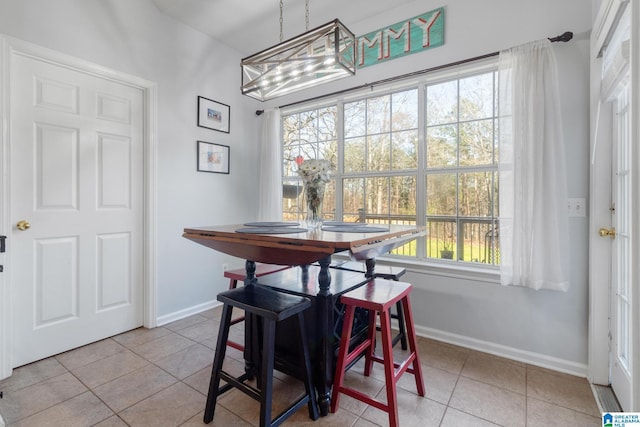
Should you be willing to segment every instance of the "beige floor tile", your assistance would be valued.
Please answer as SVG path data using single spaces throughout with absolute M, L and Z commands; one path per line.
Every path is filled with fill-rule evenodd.
M 155 364 L 166 371 L 179 379 L 183 379 L 197 372 L 213 363 L 214 355 L 214 351 L 200 344 L 195 344 L 184 349 L 174 353 L 156 361 Z
M 308 409 L 305 407 L 296 412 L 293 416 L 284 423 L 284 426 L 296 426 L 307 427 L 324 426 L 328 427 L 345 426 L 352 426 L 357 421 L 358 417 L 348 411 L 344 410 L 337 411 L 336 413 L 330 413 L 325 416 L 320 416 L 317 420 L 313 421 L 309 416 Z
M 171 331 L 165 328 L 160 327 L 149 329 L 142 327 L 143 328 L 138 328 L 122 334 L 112 337 L 112 339 L 126 347 L 129 348 L 135 347 L 162 337 L 171 333 Z
M 530 397 L 527 401 L 527 427 L 545 427 L 553 424 L 565 427 L 600 427 L 602 424 L 601 418 L 589 415 L 545 402 L 531 398 Z
M 345 376 L 344 385 L 364 393 L 369 396 L 376 396 L 384 387 L 384 381 L 372 375 L 368 377 L 364 376 L 364 364 L 362 360 L 348 370 Z M 343 409 L 360 416 L 369 406 L 365 403 L 344 394 L 340 394 L 339 403 L 339 409 Z
M 219 306 L 209 309 L 198 314 L 201 316 L 211 319 L 219 320 L 220 319 L 222 303 Z
M 569 377 L 565 375 L 555 375 L 548 371 L 537 369 L 528 369 L 527 374 L 527 396 L 533 398 L 597 417 L 601 416 L 600 415 L 592 390 L 586 379 L 575 377 Z
M 372 422 L 363 418 L 359 418 L 353 426 L 354 427 L 376 427 L 381 425 Z M 385 427 L 388 424 L 384 424 Z
M 78 378 L 89 388 L 93 388 L 141 368 L 150 363 L 132 352 L 127 350 L 75 369 L 71 372 Z
M 168 387 L 177 382 L 176 378 L 170 375 L 154 365 L 148 365 L 136 371 L 97 387 L 93 390 L 95 394 L 109 406 L 113 411 L 118 412 Z
M 421 363 L 456 374 L 460 373 L 469 354 L 470 350 L 431 340 L 420 339 L 418 342 Z
M 200 426 L 202 421 L 219 326 L 220 306 L 200 314 L 154 329 L 141 328 L 16 369 L 11 377 L 0 382 L 0 390 L 4 390 L 4 399 L 0 399 L 0 411 L 10 427 L 95 425 L 101 427 L 121 427 L 130 425 L 177 426 Z M 585 379 L 419 337 L 419 349 L 425 385 L 425 397 L 417 396 L 414 376 L 406 373 L 398 382 L 400 426 L 485 427 L 499 425 L 536 427 L 553 423 L 565 426 L 600 426 L 600 415 L 589 385 Z M 307 407 L 301 408 L 283 425 L 376 427 L 389 425 L 386 413 L 342 394 L 339 410 L 314 422 L 309 417 Z M 259 403 L 237 390 L 233 390 L 219 397 L 213 426 L 258 426 Z M 385 401 L 384 372 L 381 364 L 375 363 L 371 377 L 363 377 L 364 362 L 363 358 L 347 372 L 346 382 L 356 388 Z M 273 415 L 279 413 L 304 391 L 299 381 L 277 372 L 274 379 Z M 238 377 L 244 372 L 244 357 L 241 351 L 228 347 L 223 369 Z M 230 335 L 238 343 L 244 340 L 243 323 L 232 327 Z M 398 345 L 393 349 L 396 361 L 407 354 Z
M 9 424 L 27 417 L 87 391 L 89 390 L 70 373 L 66 373 L 15 391 L 4 393 L 3 399 L 0 399 L 0 412 L 5 420 Z
M 411 392 L 401 389 L 397 389 L 398 411 L 399 425 L 406 427 L 438 427 L 446 410 L 446 406 Z M 388 425 L 388 413 L 378 409 L 369 405 L 361 417 L 380 425 L 384 426 Z M 386 389 L 383 388 L 376 397 L 379 401 L 386 402 Z
M 260 406 L 259 402 L 251 398 L 237 389 L 232 389 L 218 398 L 217 405 L 222 406 L 253 425 L 259 425 L 259 416 Z M 294 387 L 286 387 L 284 382 L 278 378 L 274 378 L 273 382 L 272 419 L 280 413 L 290 405 L 294 397 L 300 395 L 301 386 L 299 387 L 294 383 Z M 308 414 L 306 406 L 298 411 L 303 411 Z M 255 387 L 255 380 L 249 383 Z
M 494 427 L 499 425 L 490 422 L 466 413 L 457 410 L 449 407 L 446 412 L 440 427 Z
M 116 415 L 113 416 L 95 425 L 94 427 L 128 427 L 126 423 L 120 418 Z
M 178 333 L 181 335 L 198 342 L 202 341 L 206 339 L 213 339 L 217 338 L 218 333 L 220 324 L 217 320 L 209 319 L 205 319 L 204 321 L 176 331 Z
M 427 366 L 423 364 L 422 368 L 425 391 L 425 397 L 445 405 L 449 402 L 459 376 L 443 370 Z M 404 374 L 398 381 L 397 386 L 411 392 L 416 392 L 416 386 L 414 376 L 410 374 Z
M 207 396 L 210 382 L 212 367 L 212 363 L 209 366 L 203 369 L 184 379 L 183 382 L 203 394 Z
M 502 358 L 476 352 L 473 352 L 468 358 L 461 373 L 462 376 L 470 378 L 506 389 L 517 393 L 524 394 L 526 390 L 526 367 L 507 362 Z
M 10 391 L 17 390 L 29 386 L 47 379 L 61 375 L 67 372 L 67 369 L 54 358 L 49 358 L 14 369 L 11 377 L 0 381 L 0 389 L 6 393 Z
M 131 426 L 178 426 L 192 418 L 204 409 L 206 400 L 205 396 L 182 383 L 177 383 L 157 393 L 119 413 L 122 419 Z
M 43 411 L 22 420 L 12 425 L 12 427 L 44 427 L 48 426 L 55 427 L 77 427 L 90 426 L 100 422 L 112 416 L 113 412 L 105 405 L 91 392 L 85 392 L 85 393 L 51 407 Z
M 163 325 L 164 329 L 165 328 L 175 332 L 176 331 L 198 324 L 203 322 L 207 320 L 207 318 L 198 314 L 197 314 Z
M 109 338 L 54 356 L 60 363 L 70 370 L 77 368 L 126 350 L 127 349 L 115 341 Z
M 206 425 L 210 427 L 252 427 L 252 425 L 242 419 L 221 406 L 216 408 L 213 421 Z M 205 425 L 203 421 L 204 411 L 201 411 L 179 427 L 201 427 Z
M 526 409 L 525 396 L 514 392 L 464 377 L 460 377 L 457 384 L 450 402 L 449 406 L 464 412 L 501 425 L 518 426 L 524 426 Z
M 148 360 L 154 362 L 174 353 L 193 345 L 195 342 L 180 335 L 172 332 L 172 333 L 159 338 L 131 348 L 131 350 Z

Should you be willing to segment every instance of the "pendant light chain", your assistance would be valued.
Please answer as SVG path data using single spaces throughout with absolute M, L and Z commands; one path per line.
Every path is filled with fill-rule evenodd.
M 280 14 L 279 14 L 280 36 L 280 42 L 283 42 L 284 39 L 283 34 L 283 0 L 279 0 L 279 10 Z M 309 0 L 305 0 L 305 30 L 308 31 L 309 29 Z
M 309 0 L 305 0 L 305 15 L 306 31 L 310 30 L 309 29 Z
M 280 42 L 284 41 L 283 40 L 283 0 L 280 0 L 279 4 L 280 10 L 279 20 L 280 28 Z

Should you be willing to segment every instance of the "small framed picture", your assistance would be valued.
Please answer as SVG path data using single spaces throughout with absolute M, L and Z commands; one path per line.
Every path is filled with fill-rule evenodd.
M 227 133 L 230 133 L 230 106 L 222 103 L 198 96 L 198 119 L 197 123 L 199 127 L 205 128 Z
M 229 174 L 230 154 L 230 147 L 223 145 L 201 141 L 197 141 L 197 171 L 217 173 Z

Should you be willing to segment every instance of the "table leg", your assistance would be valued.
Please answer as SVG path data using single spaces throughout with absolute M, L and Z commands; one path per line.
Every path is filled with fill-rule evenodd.
M 334 328 L 334 322 L 332 296 L 330 290 L 331 277 L 329 267 L 331 260 L 331 255 L 319 261 L 320 269 L 318 280 L 319 290 L 317 297 L 318 311 L 317 309 L 318 332 L 321 339 L 321 345 L 322 357 L 320 357 L 320 371 L 319 380 L 316 386 L 318 393 L 318 403 L 321 416 L 326 416 L 329 411 L 331 387 L 334 373 L 333 348 L 332 332 Z
M 374 277 L 375 263 L 375 258 L 369 258 L 365 260 L 366 268 L 365 277 L 370 278 Z
M 249 376 L 250 380 L 255 376 L 256 366 L 255 362 L 259 356 L 257 342 L 258 337 L 257 320 L 252 314 L 245 314 L 245 347 L 244 351 L 245 371 Z M 245 286 L 255 285 L 257 282 L 255 275 L 256 266 L 254 261 L 246 260 L 245 265 L 245 269 L 246 273 L 244 283 Z

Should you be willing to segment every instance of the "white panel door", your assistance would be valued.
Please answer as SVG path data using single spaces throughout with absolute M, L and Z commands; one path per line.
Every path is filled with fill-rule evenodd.
M 143 325 L 143 93 L 140 89 L 26 55 L 15 53 L 11 57 L 10 80 L 10 129 L 10 213 L 13 224 L 11 253 L 12 319 L 13 344 L 12 363 L 15 367 Z

